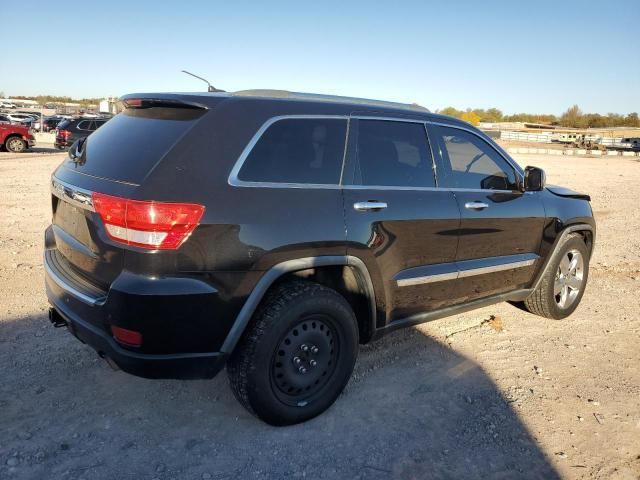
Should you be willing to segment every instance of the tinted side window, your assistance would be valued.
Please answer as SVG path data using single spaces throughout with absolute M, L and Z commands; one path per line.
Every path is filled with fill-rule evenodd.
M 239 180 L 246 181 L 288 183 L 338 184 L 343 161 L 347 120 L 318 118 L 316 119 L 285 119 L 277 121 L 268 127 L 248 155 L 238 175 Z
M 432 140 L 438 144 L 438 177 L 440 186 L 451 188 L 489 189 L 496 190 L 517 190 L 516 176 L 514 170 L 499 153 L 484 140 L 473 134 L 460 129 L 445 127 L 435 127 L 429 131 L 433 132 Z
M 79 130 L 90 130 L 90 121 L 85 120 L 78 123 L 76 128 Z
M 355 167 L 353 184 L 358 185 L 412 187 L 434 187 L 433 163 L 424 125 L 420 123 L 378 120 L 358 120 L 358 132 L 356 152 L 357 161 Z

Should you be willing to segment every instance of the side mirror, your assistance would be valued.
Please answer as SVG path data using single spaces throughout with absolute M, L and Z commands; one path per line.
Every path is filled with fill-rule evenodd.
M 525 168 L 524 179 L 524 191 L 540 191 L 544 189 L 546 182 L 546 176 L 545 171 L 537 167 L 529 166 Z

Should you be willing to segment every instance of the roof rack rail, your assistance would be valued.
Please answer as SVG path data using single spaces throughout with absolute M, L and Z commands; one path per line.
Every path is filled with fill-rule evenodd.
M 361 105 L 403 109 L 425 112 L 430 112 L 427 108 L 415 103 L 409 104 L 380 100 L 330 95 L 296 92 L 292 92 L 284 90 L 260 89 L 253 89 L 234 92 L 231 95 L 242 97 L 256 97 L 271 98 L 325 102 L 357 104 Z

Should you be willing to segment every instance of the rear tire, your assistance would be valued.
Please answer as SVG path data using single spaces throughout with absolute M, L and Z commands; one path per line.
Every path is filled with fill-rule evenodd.
M 233 393 L 242 405 L 250 412 L 269 424 L 279 426 L 296 424 L 312 418 L 323 412 L 333 404 L 348 382 L 354 367 L 358 351 L 358 329 L 355 315 L 348 302 L 334 290 L 312 282 L 298 280 L 278 285 L 269 292 L 253 317 L 227 365 L 227 371 Z
M 573 313 L 580 303 L 588 280 L 590 253 L 582 238 L 579 234 L 571 234 L 560 247 L 552 259 L 551 264 L 545 273 L 540 284 L 524 302 L 524 307 L 531 313 L 551 319 L 563 319 Z
M 7 151 L 14 153 L 21 153 L 26 151 L 28 145 L 22 138 L 15 136 L 10 136 L 5 141 L 5 147 Z

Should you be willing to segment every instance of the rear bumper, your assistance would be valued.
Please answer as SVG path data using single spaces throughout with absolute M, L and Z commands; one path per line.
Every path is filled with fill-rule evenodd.
M 47 297 L 52 307 L 50 318 L 55 325 L 66 325 L 72 334 L 128 373 L 147 378 L 212 378 L 223 368 L 227 355 L 218 351 L 228 332 L 228 324 L 214 314 L 221 311 L 221 301 L 217 290 L 204 282 L 190 278 L 151 278 L 122 272 L 108 291 L 102 291 L 76 275 L 62 262 L 52 249 L 47 249 L 44 256 L 45 281 Z M 130 347 L 116 342 L 111 331 L 111 325 L 140 332 L 143 339 L 141 347 Z
M 89 322 L 72 316 L 67 312 L 63 313 L 58 307 L 54 306 L 49 310 L 49 318 L 52 323 L 57 326 L 64 324 L 73 335 L 81 341 L 91 347 L 102 357 L 116 365 L 122 370 L 130 374 L 146 378 L 173 378 L 177 379 L 196 378 L 212 378 L 223 368 L 226 361 L 226 355 L 219 353 L 187 353 L 158 355 L 133 352 L 124 349 L 110 336 Z

